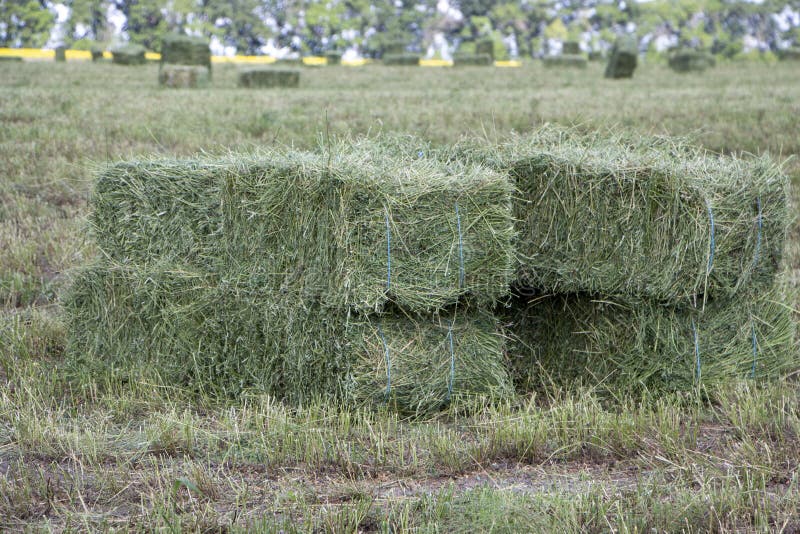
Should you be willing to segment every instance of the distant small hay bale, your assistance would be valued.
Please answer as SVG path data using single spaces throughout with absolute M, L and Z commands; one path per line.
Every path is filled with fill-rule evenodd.
M 279 69 L 270 67 L 254 67 L 240 70 L 238 76 L 238 86 L 245 88 L 263 88 L 286 87 L 299 87 L 300 71 L 296 70 Z
M 207 86 L 210 80 L 209 73 L 209 69 L 203 66 L 195 65 L 168 65 L 161 66 L 158 77 L 160 85 L 171 88 L 197 88 Z
M 418 66 L 420 59 L 419 55 L 407 53 L 397 54 L 391 53 L 393 54 L 385 54 L 382 59 L 383 64 L 387 66 Z
M 58 62 L 66 62 L 66 48 L 62 46 L 55 48 L 55 61 Z
M 145 54 L 146 50 L 143 46 L 135 44 L 128 44 L 115 48 L 112 52 L 112 64 L 129 66 L 140 65 L 144 65 L 146 62 Z
M 208 41 L 201 37 L 176 34 L 165 36 L 162 42 L 161 55 L 161 64 L 190 65 L 194 65 L 205 66 L 210 72 L 211 66 L 211 55 Z
M 557 67 L 578 68 L 583 69 L 587 67 L 588 63 L 587 58 L 581 55 L 571 54 L 563 54 L 558 56 L 549 56 L 543 58 L 543 63 L 545 67 Z
M 0 62 L 22 62 L 23 58 L 19 56 L 0 56 Z
M 604 56 L 602 52 L 598 50 L 592 50 L 588 53 L 588 57 L 589 61 L 597 61 L 602 60 Z
M 284 66 L 302 67 L 304 65 L 303 60 L 300 56 L 296 58 L 286 58 L 278 59 L 276 62 L 277 65 Z
M 488 55 L 494 62 L 494 43 L 492 39 L 482 39 L 475 42 L 475 55 Z
M 638 48 L 636 38 L 629 36 L 618 37 L 612 49 L 605 71 L 605 77 L 613 79 L 628 78 L 632 78 L 637 64 Z
M 91 56 L 93 62 L 97 62 L 103 60 L 103 56 L 104 52 L 103 47 L 97 45 L 93 45 L 90 50 Z
M 675 51 L 669 54 L 668 64 L 671 69 L 676 72 L 701 72 L 707 69 L 715 66 L 716 62 L 714 56 L 708 52 L 699 50 L 687 49 Z
M 563 54 L 568 55 L 577 55 L 581 53 L 580 46 L 579 42 L 575 41 L 567 41 L 563 43 L 563 49 L 562 47 Z
M 381 52 L 382 56 L 398 54 L 405 54 L 408 44 L 406 41 L 400 40 L 392 40 L 385 43 L 381 48 Z
M 326 53 L 325 56 L 328 66 L 335 66 L 341 64 L 342 54 L 338 52 L 331 51 Z
M 454 66 L 491 66 L 493 63 L 492 57 L 487 54 L 456 54 L 453 59 L 454 63 Z
M 800 46 L 795 46 L 788 49 L 778 51 L 778 56 L 780 60 L 800 61 Z

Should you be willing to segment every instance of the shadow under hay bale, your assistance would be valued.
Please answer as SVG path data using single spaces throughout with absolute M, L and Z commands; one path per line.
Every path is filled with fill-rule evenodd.
M 261 287 L 293 290 L 320 300 L 328 307 L 347 306 L 362 310 L 379 310 L 388 302 L 395 302 L 411 310 L 430 310 L 450 305 L 467 296 L 484 304 L 506 294 L 513 274 L 511 187 L 504 175 L 479 167 L 457 164 L 446 166 L 424 159 L 397 157 L 370 144 L 333 147 L 331 156 L 286 152 L 265 152 L 260 155 L 210 159 L 129 162 L 111 166 L 101 174 L 92 197 L 92 222 L 98 247 L 108 256 L 120 262 L 145 262 L 155 257 L 215 272 L 247 272 Z
M 161 66 L 158 77 L 160 86 L 172 88 L 201 88 L 209 86 L 210 81 L 209 69 L 203 66 L 173 65 L 167 65 Z
M 632 36 L 623 36 L 617 38 L 611 51 L 604 76 L 611 79 L 632 78 L 635 69 L 637 65 L 638 45 L 636 38 Z
M 547 56 L 542 59 L 544 67 L 557 67 L 578 68 L 582 69 L 587 67 L 589 61 L 583 55 L 573 54 L 564 54 L 557 56 Z
M 55 48 L 54 52 L 55 56 L 55 61 L 58 62 L 66 62 L 66 48 L 62 46 L 60 46 Z
M 277 87 L 291 88 L 299 86 L 300 74 L 299 70 L 289 70 L 270 67 L 254 67 L 240 70 L 238 74 L 238 86 L 242 88 L 279 88 Z
M 363 316 L 342 311 L 323 310 L 318 304 L 290 293 L 265 291 L 233 278 L 222 280 L 182 269 L 157 266 L 145 268 L 109 265 L 89 267 L 78 273 L 63 302 L 69 321 L 68 361 L 74 372 L 137 379 L 136 374 L 157 378 L 162 382 L 212 395 L 233 396 L 249 391 L 269 394 L 296 405 L 322 398 L 338 399 L 357 406 L 378 406 L 386 404 L 403 413 L 425 414 L 474 397 L 502 400 L 514 393 L 504 366 L 504 341 L 492 316 L 484 312 L 453 311 L 427 316 L 407 315 L 399 311 L 379 316 Z
M 653 300 L 685 305 L 704 295 L 711 299 L 764 291 L 772 286 L 780 264 L 787 232 L 787 178 L 768 157 L 738 158 L 711 154 L 673 139 L 622 136 L 607 132 L 588 134 L 548 126 L 530 136 L 517 137 L 499 148 L 480 149 L 464 157 L 509 173 L 519 192 L 515 205 L 520 283 L 547 293 L 586 293 Z
M 454 66 L 489 66 L 493 65 L 492 57 L 487 54 L 462 54 L 456 53 L 453 58 Z
M 390 66 L 419 66 L 420 58 L 418 55 L 409 53 L 399 53 L 397 54 L 393 53 L 391 54 L 383 54 L 382 61 L 383 65 Z
M 716 62 L 715 58 L 711 53 L 704 51 L 689 49 L 684 49 L 671 52 L 668 58 L 668 64 L 671 69 L 676 72 L 701 72 L 707 69 L 715 66 Z
M 118 65 L 131 66 L 144 65 L 146 62 L 145 53 L 146 51 L 144 47 L 136 44 L 128 44 L 116 48 L 112 50 L 112 63 Z
M 519 297 L 505 310 L 503 319 L 510 332 L 509 350 L 512 374 L 521 390 L 542 390 L 556 384 L 563 387 L 588 386 L 603 392 L 618 393 L 687 391 L 698 385 L 711 388 L 731 381 L 748 378 L 760 380 L 779 378 L 796 369 L 800 363 L 794 339 L 794 323 L 781 291 L 773 288 L 753 299 L 708 303 L 705 309 L 677 309 L 650 303 L 629 304 L 605 298 L 574 295 Z

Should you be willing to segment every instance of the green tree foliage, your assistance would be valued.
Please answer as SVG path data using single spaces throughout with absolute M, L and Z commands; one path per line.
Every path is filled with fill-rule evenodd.
M 0 0 L 0 46 L 9 47 L 27 46 L 32 47 L 41 47 L 47 42 L 52 26 L 55 22 L 53 14 L 48 10 L 45 1 L 29 0 Z

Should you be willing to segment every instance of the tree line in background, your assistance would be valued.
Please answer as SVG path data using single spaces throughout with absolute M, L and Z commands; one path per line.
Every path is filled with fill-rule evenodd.
M 492 39 L 499 56 L 536 56 L 558 51 L 558 44 L 568 40 L 579 41 L 584 50 L 604 51 L 619 33 L 636 33 L 643 51 L 682 44 L 733 57 L 749 51 L 764 53 L 800 43 L 800 0 L 791 2 L 767 0 L 760 4 L 717 0 L 656 0 L 645 3 L 603 3 L 592 0 L 527 1 L 483 0 L 184 0 L 64 0 L 61 4 L 42 0 L 7 0 L 0 3 L 0 47 L 43 47 L 56 41 L 71 48 L 87 48 L 96 42 L 108 45 L 128 40 L 158 52 L 162 37 L 170 31 L 207 36 L 218 48 L 242 54 L 270 53 L 274 50 L 305 55 L 350 50 L 367 57 L 380 57 L 385 51 L 399 49 L 422 53 L 435 49 L 466 50 L 478 39 Z

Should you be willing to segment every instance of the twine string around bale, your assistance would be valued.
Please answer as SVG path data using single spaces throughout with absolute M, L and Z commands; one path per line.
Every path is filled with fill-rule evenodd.
M 452 394 L 453 387 L 455 374 L 455 358 L 453 336 L 452 330 L 453 324 L 452 319 L 449 323 L 448 334 L 448 340 L 450 353 L 451 357 L 450 364 L 450 373 L 448 383 L 448 388 L 446 400 L 449 402 L 451 398 Z
M 758 195 L 757 200 L 758 215 L 757 218 L 757 237 L 753 265 L 754 269 L 757 265 L 759 259 L 762 237 L 763 222 L 761 197 Z
M 387 282 L 386 286 L 388 291 L 391 287 L 391 231 L 388 210 L 385 206 L 384 210 L 386 229 L 387 251 Z
M 382 328 L 378 324 L 377 329 L 383 345 L 385 358 L 387 367 L 387 383 L 385 393 L 385 402 L 389 401 L 391 390 L 391 369 L 390 350 L 388 345 L 384 334 Z
M 701 363 L 699 341 L 699 337 L 694 318 L 692 318 L 691 323 L 693 333 L 696 364 L 695 367 L 695 377 L 697 382 L 699 382 L 701 378 Z
M 459 254 L 459 288 L 463 288 L 465 281 L 465 272 L 463 250 L 463 240 L 461 226 L 461 221 L 458 202 L 456 200 L 455 205 L 455 209 L 457 221 L 458 238 Z

